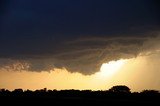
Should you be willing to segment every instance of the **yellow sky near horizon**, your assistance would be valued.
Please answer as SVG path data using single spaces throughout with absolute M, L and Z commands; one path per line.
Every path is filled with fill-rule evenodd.
M 71 73 L 64 69 L 55 69 L 55 71 L 46 72 L 44 71 L 40 72 L 20 71 L 7 71 L 1 70 L 0 73 L 0 88 L 5 88 L 11 90 L 16 89 L 14 88 L 30 89 L 32 90 L 45 88 L 50 89 L 55 89 L 59 90 L 66 89 L 77 89 L 82 90 L 86 89 L 97 90 L 106 90 L 110 88 L 115 85 L 125 85 L 129 87 L 133 91 L 140 91 L 146 89 L 153 89 L 160 90 L 160 81 L 159 77 L 160 73 L 160 68 L 158 65 L 159 59 L 157 62 L 157 58 L 159 58 L 159 55 L 154 54 L 156 55 L 148 56 L 139 56 L 135 58 L 129 59 L 124 59 L 126 60 L 121 59 L 116 61 L 112 61 L 108 63 L 104 63 L 101 68 L 100 71 L 94 74 L 90 75 L 83 75 L 79 73 Z

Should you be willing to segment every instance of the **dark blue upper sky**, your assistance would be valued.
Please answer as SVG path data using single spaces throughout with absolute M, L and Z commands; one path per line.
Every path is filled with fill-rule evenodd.
M 158 13 L 159 11 L 158 4 L 158 0 L 127 0 L 129 1 L 123 0 L 6 0 L 1 0 L 1 5 L 0 28 L 0 47 L 7 46 L 2 48 L 10 47 L 15 48 L 13 51 L 17 49 L 23 49 L 23 44 L 25 48 L 28 47 L 32 50 L 31 45 L 41 45 L 41 41 L 46 43 L 41 48 L 48 46 L 54 42 L 59 42 L 59 40 L 73 39 L 78 37 L 89 36 L 113 36 L 119 34 L 143 32 L 143 31 L 150 30 L 157 28 L 160 24 L 160 18 Z M 20 44 L 20 47 L 16 46 Z
M 44 0 L 11 0 L 7 1 L 3 0 L 3 4 L 1 12 L 1 26 L 0 30 L 1 32 L 1 36 L 12 36 L 16 37 L 23 36 L 62 36 L 97 35 L 108 35 L 113 33 L 117 33 L 129 31 L 137 27 L 148 27 L 152 26 L 159 25 L 159 21 L 158 6 L 156 8 L 156 0 L 127 0 L 129 1 L 123 0 Z
M 159 0 L 98 0 L 6 0 L 1 0 L 1 5 L 0 28 L 0 47 L 4 46 L 4 50 L 8 47 L 13 48 L 13 50 L 20 51 L 16 49 L 30 48 L 31 53 L 33 48 L 29 47 L 34 44 L 40 45 L 44 49 L 50 45 L 54 45 L 53 41 L 54 42 L 59 42 L 59 40 L 73 39 L 78 37 L 89 36 L 113 36 L 121 34 L 142 32 L 154 29 L 159 28 L 160 22 L 160 15 L 158 14 L 159 10 L 158 5 Z M 41 45 L 43 41 L 44 45 Z M 8 51 L 8 52 L 12 51 L 12 50 Z

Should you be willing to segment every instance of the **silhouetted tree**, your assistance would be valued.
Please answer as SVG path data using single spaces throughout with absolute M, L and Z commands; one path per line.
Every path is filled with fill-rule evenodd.
M 159 91 L 155 90 L 144 90 L 140 93 L 144 94 L 151 95 L 159 94 Z
M 110 89 L 109 90 L 110 92 L 121 93 L 131 93 L 130 90 L 130 88 L 124 85 L 116 85 L 118 86 L 114 86 Z
M 16 89 L 12 92 L 21 93 L 23 92 L 23 89 Z
M 0 92 L 5 92 L 7 90 L 5 89 L 0 89 Z

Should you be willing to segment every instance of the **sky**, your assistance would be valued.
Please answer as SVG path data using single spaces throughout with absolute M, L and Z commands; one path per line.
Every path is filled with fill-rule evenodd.
M 158 78 L 160 74 L 160 67 L 158 63 L 160 63 L 160 17 L 159 10 L 160 12 L 159 0 L 111 0 L 44 0 L 1 0 L 0 3 L 0 76 L 0 88 L 4 88 L 13 89 L 17 88 L 30 89 L 37 89 L 46 87 L 50 89 L 90 89 L 94 90 L 103 89 L 107 89 L 112 86 L 119 84 L 128 85 L 132 90 L 153 89 L 160 90 L 160 79 Z

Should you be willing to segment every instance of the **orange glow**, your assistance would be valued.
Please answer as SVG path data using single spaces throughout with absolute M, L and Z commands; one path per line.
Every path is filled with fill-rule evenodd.
M 64 69 L 55 69 L 55 71 L 45 72 L 44 71 L 40 72 L 19 71 L 8 71 L 0 70 L 0 88 L 6 88 L 12 90 L 16 88 L 31 89 L 33 90 L 38 89 L 45 88 L 45 87 L 49 89 L 59 89 L 57 90 L 66 89 L 81 89 L 79 90 L 85 89 L 100 90 L 104 90 L 108 89 L 113 86 L 116 85 L 122 84 L 130 87 L 133 91 L 137 91 L 145 89 L 160 89 L 159 82 L 159 74 L 160 74 L 159 70 L 155 70 L 155 66 L 158 66 L 157 57 L 156 58 L 156 59 L 149 57 L 139 57 L 135 58 L 129 59 L 124 60 L 112 61 L 108 63 L 104 63 L 101 68 L 100 71 L 92 75 L 88 75 L 86 76 L 79 73 L 71 73 Z M 154 64 L 150 64 L 151 59 Z
M 97 73 L 100 77 L 106 77 L 104 78 L 112 77 L 115 73 L 116 75 L 116 71 L 117 73 L 124 64 L 125 64 L 126 60 L 119 60 L 117 61 L 111 61 L 108 63 L 106 63 L 102 64 L 101 69 L 100 67 L 100 71 L 101 72 Z

